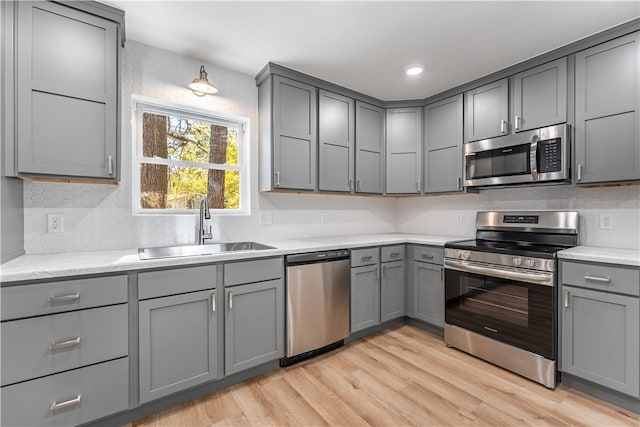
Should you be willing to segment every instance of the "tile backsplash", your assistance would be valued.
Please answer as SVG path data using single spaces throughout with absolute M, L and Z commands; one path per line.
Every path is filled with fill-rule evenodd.
M 581 244 L 640 249 L 640 186 L 581 188 L 569 186 L 484 190 L 478 194 L 450 195 L 408 198 L 258 193 L 257 91 L 253 77 L 205 63 L 206 69 L 220 91 L 218 95 L 198 98 L 185 86 L 195 75 L 201 65 L 200 61 L 134 42 L 129 40 L 123 52 L 121 82 L 122 156 L 121 160 L 122 178 L 120 185 L 74 184 L 24 182 L 25 252 L 32 254 L 119 249 L 191 243 L 195 238 L 197 215 L 133 215 L 132 210 L 132 156 L 131 95 L 138 95 L 245 117 L 250 120 L 251 173 L 250 177 L 252 214 L 244 216 L 218 216 L 211 220 L 215 238 L 220 241 L 241 240 L 270 240 L 330 235 L 396 232 L 423 233 L 466 237 L 473 235 L 476 210 L 508 209 L 521 210 L 578 210 L 581 215 Z M 64 233 L 46 233 L 46 216 L 50 213 L 63 213 Z M 613 230 L 600 230 L 599 213 L 612 214 L 614 226 Z M 272 216 L 270 225 L 260 225 L 262 213 Z

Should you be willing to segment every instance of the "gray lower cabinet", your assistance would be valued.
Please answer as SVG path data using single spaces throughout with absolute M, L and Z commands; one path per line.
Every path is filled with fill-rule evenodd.
M 380 290 L 379 264 L 377 264 L 351 268 L 351 333 L 356 332 L 380 324 L 380 299 L 381 295 Z
M 17 174 L 26 176 L 63 177 L 82 179 L 119 180 L 118 56 L 119 25 L 115 22 L 58 3 L 39 1 L 35 2 L 18 2 L 17 14 L 16 39 L 18 56 L 16 77 L 17 97 L 16 115 L 17 123 Z
M 463 95 L 460 94 L 424 107 L 424 146 L 423 189 L 425 193 L 455 192 L 463 190 L 463 159 L 462 155 L 463 137 Z
M 575 148 L 576 182 L 580 184 L 636 180 L 640 179 L 640 119 L 639 115 L 640 67 L 640 33 L 636 32 L 607 42 L 577 53 L 575 59 Z
M 356 110 L 355 114 L 356 126 L 356 152 L 355 156 L 356 164 L 356 179 L 355 192 L 360 193 L 371 193 L 382 194 L 384 190 L 384 165 L 385 143 L 385 110 L 379 107 L 358 101 L 356 101 L 355 106 Z
M 563 286 L 562 329 L 562 371 L 632 396 L 639 397 L 640 367 L 638 362 L 640 353 L 639 348 L 640 331 L 639 298 L 567 286 Z
M 513 79 L 513 132 L 519 132 L 566 122 L 567 118 L 567 57 L 559 59 L 528 70 L 515 75 Z
M 2 304 L 1 342 L 2 354 L 1 361 L 2 403 L 0 424 L 10 426 L 31 426 L 76 425 L 89 422 L 129 408 L 129 328 L 126 275 L 68 280 L 4 287 L 0 289 Z
M 468 142 L 490 138 L 509 134 L 509 124 L 508 120 L 509 114 L 509 83 L 508 79 L 503 79 L 466 92 L 464 95 L 465 99 L 465 142 Z
M 412 293 L 411 297 L 412 305 L 410 312 L 410 317 L 441 327 L 444 327 L 444 308 L 445 304 L 444 285 L 443 248 L 424 246 L 411 246 L 412 258 L 412 270 L 411 279 Z
M 202 291 L 145 300 L 139 302 L 139 340 L 140 404 L 202 383 L 214 380 L 218 377 L 217 367 L 218 339 L 215 301 L 216 297 L 216 289 Z
M 280 358 L 284 356 L 284 284 L 282 278 L 273 280 L 233 286 L 225 288 L 225 374 L 229 375 Z
M 318 97 L 318 130 L 319 152 L 319 191 L 332 191 L 349 192 L 353 191 L 355 171 L 355 104 L 353 99 L 323 90 L 319 90 Z
M 395 194 L 416 194 L 422 192 L 422 107 L 386 109 L 386 193 Z
M 564 372 L 636 398 L 640 397 L 640 308 L 640 269 L 628 266 L 568 261 L 563 260 L 560 264 L 561 281 L 560 310 L 561 332 L 560 343 L 560 371 Z
M 404 259 L 399 261 L 385 262 L 381 263 L 381 270 L 382 274 L 381 281 L 381 311 L 380 320 L 383 322 L 405 316 L 406 312 L 405 307 L 405 290 L 406 284 L 405 263 Z

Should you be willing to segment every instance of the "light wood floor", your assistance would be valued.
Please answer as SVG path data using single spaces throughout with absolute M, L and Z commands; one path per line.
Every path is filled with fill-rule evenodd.
M 603 402 L 562 385 L 553 391 L 454 349 L 447 348 L 442 340 L 423 331 L 409 326 L 402 326 L 369 337 L 317 358 L 267 374 L 202 398 L 137 421 L 133 426 L 209 426 L 213 425 L 250 426 L 467 426 L 471 425 L 494 426 L 640 426 L 640 415 Z

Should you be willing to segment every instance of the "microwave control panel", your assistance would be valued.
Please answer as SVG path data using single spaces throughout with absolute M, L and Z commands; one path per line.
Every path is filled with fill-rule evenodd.
M 561 171 L 562 167 L 561 138 L 556 138 L 554 139 L 544 140 L 538 142 L 538 151 L 540 160 L 538 170 L 539 173 L 552 172 L 556 172 Z

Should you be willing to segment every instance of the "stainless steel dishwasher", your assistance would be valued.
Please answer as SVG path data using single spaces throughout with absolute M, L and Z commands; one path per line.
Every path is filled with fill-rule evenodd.
M 287 346 L 286 357 L 280 360 L 281 366 L 286 366 L 343 345 L 343 340 L 350 334 L 350 250 L 334 250 L 333 251 L 317 252 L 292 255 L 286 257 L 287 296 Z

